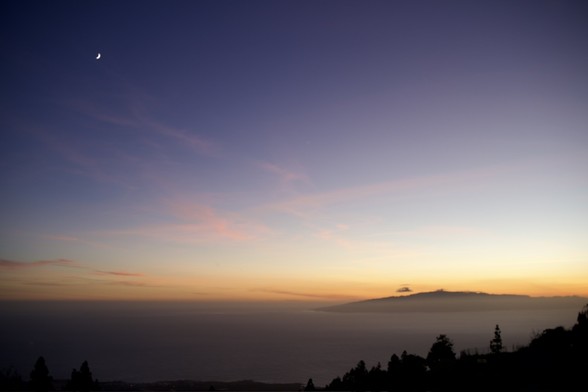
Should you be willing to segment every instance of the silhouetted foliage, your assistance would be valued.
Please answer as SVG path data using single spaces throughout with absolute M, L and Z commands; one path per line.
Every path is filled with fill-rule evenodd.
M 49 371 L 43 356 L 40 356 L 35 363 L 34 368 L 31 372 L 30 377 L 30 385 L 31 389 L 37 392 L 44 392 L 48 391 L 53 390 L 52 378 L 49 373 Z
M 503 348 L 503 344 L 501 335 L 501 331 L 498 324 L 495 326 L 494 337 L 490 342 L 490 351 L 495 354 L 498 354 L 502 352 Z
M 79 370 L 73 369 L 71 374 L 71 378 L 66 386 L 66 390 L 71 391 L 88 392 L 92 390 L 99 390 L 98 383 L 93 378 L 87 361 L 84 361 L 81 365 Z
M 425 386 L 425 381 L 427 369 L 427 364 L 426 359 L 417 355 L 409 354 L 404 350 L 401 356 L 401 374 L 399 378 L 400 390 L 415 391 L 421 391 Z
M 310 378 L 307 383 L 305 388 L 303 389 L 306 391 L 315 391 L 316 389 L 313 381 L 312 378 Z
M 446 335 L 442 334 L 437 337 L 430 350 L 427 356 L 427 363 L 432 369 L 441 366 L 446 365 L 456 359 L 456 355 L 453 349 L 453 342 Z
M 394 353 L 390 358 L 385 371 L 379 363 L 368 371 L 364 361 L 360 361 L 357 366 L 341 377 L 336 377 L 324 389 L 335 391 L 489 391 L 503 390 L 529 391 L 569 391 L 588 390 L 585 376 L 588 372 L 588 304 L 578 315 L 576 324 L 569 330 L 562 327 L 547 329 L 533 338 L 528 345 L 509 352 L 504 352 L 500 328 L 496 324 L 493 338 L 490 342 L 490 353 L 482 354 L 463 351 L 457 360 L 453 347 L 453 342 L 445 335 L 439 335 L 431 347 L 426 359 L 405 352 L 399 357 Z
M 10 367 L 10 368 L 0 370 L 0 391 L 19 391 L 24 389 L 24 384 L 20 375 L 14 368 Z

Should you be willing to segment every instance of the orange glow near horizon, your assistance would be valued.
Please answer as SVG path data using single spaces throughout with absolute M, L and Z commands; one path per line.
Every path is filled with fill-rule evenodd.
M 494 294 L 514 294 L 536 296 L 573 296 L 588 297 L 588 287 L 582 276 L 555 275 L 548 279 L 502 278 L 498 277 L 485 279 L 446 277 L 437 277 L 429 281 L 413 279 L 402 281 L 381 277 L 357 274 L 354 278 L 343 276 L 328 279 L 317 276 L 278 277 L 270 273 L 260 274 L 256 272 L 215 275 L 211 274 L 197 277 L 169 275 L 165 276 L 148 275 L 126 272 L 97 273 L 88 269 L 57 266 L 53 268 L 24 268 L 3 272 L 4 281 L 1 300 L 97 300 L 130 301 L 176 301 L 221 302 L 225 301 L 264 302 L 269 301 L 334 302 L 338 303 L 432 291 L 442 289 L 448 291 L 473 291 Z M 405 286 L 411 290 L 404 293 L 398 290 Z

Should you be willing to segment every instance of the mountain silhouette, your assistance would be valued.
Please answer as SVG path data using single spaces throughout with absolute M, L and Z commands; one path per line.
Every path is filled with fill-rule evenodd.
M 482 292 L 437 290 L 437 291 L 417 293 L 409 295 L 372 299 L 320 308 L 316 310 L 331 312 L 362 313 L 431 312 L 490 311 L 515 310 L 563 309 L 568 308 L 577 309 L 587 302 L 588 298 L 574 296 L 552 297 L 533 297 L 525 295 L 505 294 L 491 294 Z

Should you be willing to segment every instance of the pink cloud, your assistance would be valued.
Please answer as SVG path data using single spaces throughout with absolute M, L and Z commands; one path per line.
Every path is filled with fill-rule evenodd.
M 146 237 L 164 241 L 182 243 L 192 243 L 241 242 L 254 241 L 266 236 L 272 231 L 268 227 L 239 213 L 219 210 L 208 204 L 177 199 L 164 201 L 161 212 L 170 215 L 168 223 L 147 225 L 120 230 L 103 231 L 99 234 L 108 236 L 113 235 L 117 236 L 124 235 Z
M 253 240 L 269 230 L 263 225 L 251 221 L 236 213 L 222 212 L 218 212 L 211 206 L 193 202 L 188 202 L 176 201 L 174 202 L 168 202 L 168 208 L 177 218 L 188 222 L 188 224 L 182 225 L 175 225 L 174 227 L 179 230 L 204 235 L 204 237 L 224 239 L 238 241 Z
M 322 229 L 317 232 L 315 236 L 320 239 L 328 242 L 332 242 L 345 249 L 350 250 L 354 248 L 354 242 L 348 239 L 344 238 L 341 234 L 342 232 L 348 230 L 346 226 L 343 228 L 338 225 L 337 224 L 336 229 Z
M 214 233 L 220 237 L 235 240 L 243 240 L 248 239 L 252 236 L 243 229 L 243 225 L 235 219 L 229 219 L 218 214 L 213 208 L 209 206 L 191 203 L 192 204 L 175 204 L 171 207 L 174 212 L 183 219 L 186 219 L 194 222 L 206 230 Z

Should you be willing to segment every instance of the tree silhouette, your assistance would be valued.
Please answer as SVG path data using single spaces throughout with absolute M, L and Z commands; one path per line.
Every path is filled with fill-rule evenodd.
M 427 356 L 427 362 L 430 367 L 433 368 L 441 364 L 447 363 L 455 360 L 456 355 L 453 349 L 453 343 L 446 335 L 442 334 L 437 337 L 430 350 Z
M 40 356 L 35 363 L 34 368 L 31 372 L 30 377 L 30 385 L 33 390 L 37 392 L 44 392 L 48 391 L 53 390 L 52 378 L 49 373 L 44 357 Z
M 87 361 L 84 361 L 81 365 L 79 370 L 73 369 L 71 374 L 71 378 L 66 387 L 67 390 L 72 391 L 87 392 L 98 389 L 97 386 L 97 382 L 93 378 Z
M 414 354 L 408 354 L 405 350 L 401 355 L 401 377 L 399 377 L 399 389 L 403 391 L 407 390 L 410 391 L 419 391 L 424 390 L 427 370 L 426 367 L 427 362 L 426 359 Z
M 588 326 L 588 304 L 583 307 L 583 309 L 578 313 L 577 320 L 577 324 L 581 326 Z
M 494 354 L 498 354 L 502 352 L 503 348 L 503 344 L 501 336 L 501 331 L 498 324 L 495 326 L 494 337 L 490 342 L 490 351 Z
M 305 388 L 304 387 L 304 391 L 315 391 L 316 389 L 313 381 L 310 377 Z
M 453 350 L 453 342 L 445 335 L 439 335 L 432 346 L 426 359 L 419 356 L 403 352 L 400 358 L 395 354 L 391 356 L 386 370 L 381 369 L 380 364 L 374 366 L 368 373 L 365 362 L 361 361 L 341 378 L 337 377 L 324 389 L 338 391 L 448 391 L 455 392 L 475 390 L 485 392 L 500 390 L 507 390 L 527 392 L 577 391 L 586 389 L 586 376 L 588 369 L 588 304 L 578 315 L 576 324 L 570 329 L 559 327 L 545 330 L 533 338 L 527 346 L 523 346 L 508 352 L 503 351 L 500 327 L 496 324 L 494 338 L 490 342 L 491 353 L 481 354 L 474 352 L 463 351 L 458 360 Z
M 351 369 L 348 373 L 345 374 L 342 381 L 344 386 L 350 390 L 355 391 L 361 391 L 367 389 L 368 371 L 365 362 L 362 360 L 360 360 L 355 368 Z
M 446 335 L 442 334 L 437 337 L 430 350 L 427 356 L 427 363 L 430 369 L 429 377 L 433 387 L 432 390 L 440 390 L 442 391 L 455 389 L 455 382 L 457 381 L 454 375 L 454 365 L 456 361 L 456 355 L 453 349 L 453 343 Z
M 18 391 L 24 388 L 21 376 L 19 374 L 14 368 L 10 367 L 10 368 L 0 370 L 0 391 Z

